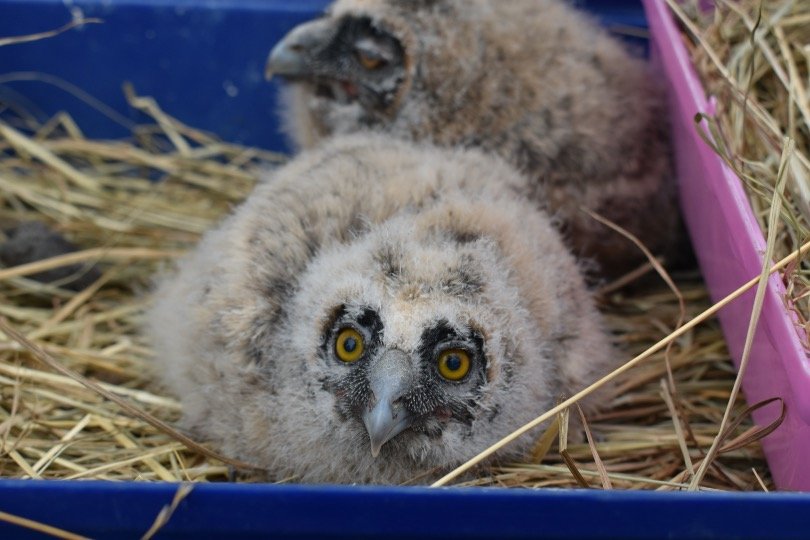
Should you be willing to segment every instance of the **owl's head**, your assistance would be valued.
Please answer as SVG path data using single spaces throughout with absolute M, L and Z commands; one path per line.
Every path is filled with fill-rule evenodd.
M 479 2 L 451 0 L 337 0 L 320 19 L 296 27 L 272 49 L 266 67 L 266 76 L 281 76 L 292 84 L 286 89 L 285 109 L 287 126 L 297 144 L 307 148 L 324 136 L 401 123 L 413 138 L 425 138 L 425 133 L 417 133 L 422 120 L 452 105 L 448 96 L 461 91 L 476 78 L 481 35 L 481 20 L 471 16 L 480 9 L 465 5 Z
M 568 336 L 539 336 L 509 262 L 495 238 L 461 227 L 437 228 L 437 221 L 445 221 L 454 208 L 440 207 L 422 214 L 397 217 L 346 244 L 327 249 L 316 257 L 303 274 L 286 325 L 288 353 L 296 370 L 289 375 L 304 383 L 320 400 L 305 399 L 297 405 L 324 423 L 318 433 L 338 455 L 345 453 L 343 466 L 352 469 L 355 478 L 382 476 L 404 481 L 437 467 L 449 466 L 489 445 L 554 401 L 561 387 L 561 374 L 552 359 L 552 349 Z

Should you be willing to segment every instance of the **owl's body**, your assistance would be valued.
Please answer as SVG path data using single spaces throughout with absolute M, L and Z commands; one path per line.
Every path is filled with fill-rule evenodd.
M 337 0 L 324 18 L 296 28 L 272 51 L 267 70 L 290 80 L 283 112 L 288 130 L 300 147 L 308 148 L 327 136 L 374 129 L 404 139 L 429 141 L 442 146 L 472 146 L 496 153 L 534 180 L 528 186 L 532 199 L 561 221 L 565 238 L 576 255 L 597 260 L 604 275 L 615 275 L 639 264 L 643 257 L 636 247 L 580 210 L 581 205 L 609 218 L 639 237 L 655 254 L 666 252 L 674 243 L 679 227 L 662 98 L 643 61 L 633 57 L 591 19 L 558 0 Z
M 164 382 L 182 399 L 187 425 L 226 453 L 265 468 L 273 479 L 292 477 L 303 482 L 398 483 L 419 477 L 426 482 L 436 471 L 457 465 L 554 405 L 561 396 L 570 395 L 608 369 L 614 357 L 573 257 L 568 253 L 545 214 L 517 195 L 527 181 L 500 160 L 473 151 L 448 151 L 358 135 L 331 142 L 319 150 L 305 152 L 271 176 L 219 228 L 207 234 L 196 250 L 181 262 L 177 273 L 161 282 L 148 320 Z M 521 455 L 531 440 L 511 446 L 509 457 Z

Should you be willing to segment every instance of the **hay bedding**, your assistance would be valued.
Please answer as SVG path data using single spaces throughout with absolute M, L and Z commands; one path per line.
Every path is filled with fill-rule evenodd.
M 36 125 L 22 112 L 0 107 L 0 228 L 30 220 L 44 221 L 83 248 L 71 256 L 20 267 L 0 268 L 0 315 L 10 330 L 0 333 L 0 476 L 10 478 L 206 481 L 227 481 L 231 469 L 225 462 L 191 449 L 144 414 L 171 425 L 181 414 L 178 403 L 149 378 L 150 349 L 139 333 L 152 274 L 185 250 L 250 192 L 265 168 L 279 164 L 281 157 L 259 150 L 226 144 L 165 116 L 154 102 L 129 94 L 131 104 L 154 117 L 156 123 L 136 128 L 129 142 L 88 141 L 69 117 L 60 114 L 44 125 Z M 736 377 L 717 324 L 711 320 L 684 333 L 668 347 L 620 377 L 610 409 L 587 419 L 588 440 L 567 436 L 567 414 L 579 415 L 575 408 L 562 415 L 544 432 L 531 432 L 537 441 L 534 453 L 521 463 L 499 463 L 475 469 L 461 484 L 538 487 L 588 487 L 684 490 L 717 434 Z M 644 283 L 609 284 L 599 291 L 600 306 L 624 356 L 632 358 L 711 305 L 697 270 L 674 276 L 676 292 L 655 276 L 650 265 L 637 274 Z M 772 483 L 757 440 L 764 432 L 751 426 L 746 407 L 738 399 L 731 416 L 735 419 L 701 483 L 701 489 L 738 490 L 772 489 Z M 70 262 L 78 274 L 95 264 L 102 276 L 78 294 L 59 286 L 42 284 L 25 276 Z M 144 411 L 138 416 L 76 380 L 82 376 L 99 382 L 106 391 Z M 243 471 L 237 475 L 241 481 L 261 480 L 257 472 Z M 48 357 L 63 367 L 61 371 L 42 363 Z
M 768 231 L 768 214 L 775 196 L 782 199 L 782 210 L 777 226 L 774 256 L 778 259 L 797 249 L 810 238 L 810 4 L 801 0 L 716 0 L 714 11 L 700 10 L 700 2 L 693 0 L 678 2 L 666 0 L 686 30 L 686 42 L 708 94 L 716 97 L 716 113 L 708 118 L 710 132 L 718 152 L 742 180 L 762 230 Z M 810 331 L 810 261 L 805 257 L 786 274 L 785 280 L 794 310 L 805 335 Z M 777 190 L 779 179 L 784 179 L 784 188 Z

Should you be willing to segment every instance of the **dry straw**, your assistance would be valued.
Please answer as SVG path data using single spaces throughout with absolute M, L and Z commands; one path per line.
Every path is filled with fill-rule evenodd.
M 800 0 L 716 0 L 713 10 L 701 10 L 698 0 L 683 2 L 667 0 L 677 18 L 682 22 L 687 34 L 686 42 L 708 94 L 715 97 L 716 113 L 707 117 L 715 149 L 742 179 L 758 221 L 767 235 L 770 231 L 769 214 L 775 196 L 781 165 L 786 182 L 780 211 L 775 227 L 774 257 L 780 258 L 795 250 L 810 237 L 810 82 L 810 3 Z M 810 328 L 810 262 L 806 257 L 789 269 L 785 279 L 792 305 L 805 335 Z M 794 146 L 783 165 L 785 138 Z
M 200 481 L 223 481 L 232 477 L 233 468 L 214 457 L 189 449 L 173 432 L 158 427 L 178 421 L 181 407 L 149 377 L 150 349 L 139 332 L 153 274 L 185 250 L 250 192 L 263 170 L 280 162 L 274 154 L 224 143 L 165 116 L 155 102 L 127 90 L 131 104 L 156 120 L 151 125 L 135 128 L 130 141 L 105 142 L 86 139 L 71 118 L 61 113 L 41 126 L 22 111 L 0 106 L 0 228 L 29 220 L 45 221 L 84 249 L 69 257 L 0 270 L 0 313 L 11 330 L 0 334 L 0 476 L 28 478 Z M 565 408 L 545 428 L 528 435 L 537 438 L 534 451 L 519 463 L 488 462 L 463 476 L 462 485 L 685 490 L 701 467 L 700 489 L 739 490 L 772 489 L 772 482 L 756 440 L 768 431 L 752 426 L 744 403 L 731 404 L 724 430 L 719 429 L 736 379 L 717 323 L 687 324 L 712 307 L 696 270 L 672 276 L 670 285 L 652 274 L 663 269 L 655 262 L 600 290 L 597 299 L 617 345 L 629 360 L 670 336 L 665 346 L 647 354 L 645 362 L 616 376 L 609 408 L 597 415 L 579 420 L 587 427 L 587 437 L 568 436 L 568 412 Z M 45 268 L 74 263 L 97 264 L 103 272 L 96 285 L 79 294 L 26 277 Z M 117 400 L 106 399 L 97 389 L 80 381 L 82 377 L 95 381 Z M 243 469 L 238 478 L 247 481 L 261 479 L 257 472 Z M 42 364 L 43 357 L 59 363 L 65 370 Z M 715 440 L 718 456 L 705 459 Z M 779 420 L 778 404 L 771 403 L 775 423 Z
M 30 122 L 29 118 L 6 107 L 0 125 L 0 229 L 29 220 L 43 221 L 84 248 L 72 254 L 0 270 L 0 316 L 10 328 L 0 336 L 0 471 L 4 477 L 185 480 L 224 479 L 229 467 L 213 455 L 187 450 L 191 444 L 169 426 L 180 417 L 179 403 L 149 383 L 149 350 L 139 333 L 151 278 L 166 263 L 192 246 L 198 238 L 251 190 L 262 169 L 276 165 L 281 157 L 264 151 L 224 144 L 207 134 L 186 127 L 166 117 L 146 100 L 133 99 L 133 106 L 142 106 L 163 122 L 134 130 L 132 141 L 101 142 L 85 139 L 71 118 L 60 114 L 42 126 Z M 97 265 L 103 272 L 96 284 L 79 293 L 33 281 L 25 276 L 66 264 Z M 182 153 L 173 143 L 185 141 Z

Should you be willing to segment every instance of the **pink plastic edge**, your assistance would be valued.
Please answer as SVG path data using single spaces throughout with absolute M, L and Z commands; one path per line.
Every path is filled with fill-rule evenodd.
M 643 0 L 651 34 L 651 62 L 662 71 L 668 84 L 673 139 L 682 210 L 706 282 L 713 299 L 719 300 L 760 272 L 765 242 L 739 179 L 701 139 L 694 125 L 694 114 L 712 110 L 692 65 L 687 51 L 664 0 Z M 801 342 L 806 340 L 787 308 L 785 289 L 779 277 L 775 275 L 770 278 L 761 317 L 754 340 L 751 359 L 742 384 L 748 403 L 754 403 L 776 396 L 783 398 L 787 411 L 785 421 L 776 431 L 763 440 L 763 447 L 776 484 L 781 489 L 810 491 L 810 360 Z M 732 357 L 739 366 L 755 293 L 751 291 L 720 312 L 719 317 Z M 754 413 L 754 420 L 761 425 L 769 424 L 779 413 L 778 405 L 770 405 Z

